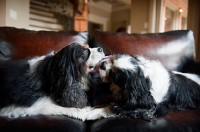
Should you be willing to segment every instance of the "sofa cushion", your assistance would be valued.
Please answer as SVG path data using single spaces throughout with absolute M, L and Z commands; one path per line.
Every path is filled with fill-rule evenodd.
M 93 34 L 92 43 L 91 42 L 91 47 L 97 47 L 95 46 L 103 47 L 104 51 L 108 54 L 117 54 L 115 53 L 123 54 L 138 55 L 142 55 L 151 59 L 157 59 L 161 61 L 167 69 L 172 70 L 176 70 L 180 71 L 180 70 L 185 63 L 189 60 L 193 60 L 194 58 L 195 53 L 194 42 L 193 32 L 189 30 L 182 30 L 170 31 L 162 33 L 154 33 L 138 34 L 118 33 L 106 32 L 98 30 L 95 30 Z
M 35 116 L 24 117 L 14 118 L 8 118 L 0 117 L 0 131 L 2 132 L 6 131 L 7 132 L 11 131 L 26 132 L 85 132 L 86 130 L 86 123 L 77 119 L 70 118 L 65 116 L 48 116 L 39 115 Z
M 57 52 L 63 48 L 64 47 L 74 42 L 76 42 L 86 44 L 88 43 L 88 33 L 86 32 L 66 31 L 61 31 L 57 32 L 53 31 L 33 31 L 24 29 L 20 29 L 11 27 L 0 27 L 0 40 L 2 40 L 2 42 L 7 43 L 13 46 L 12 53 L 12 59 L 23 59 L 28 57 L 39 56 L 46 54 L 51 51 L 55 51 Z
M 195 109 L 197 110 L 191 110 L 179 111 L 171 112 L 166 116 L 160 117 L 156 120 L 149 122 L 151 121 L 146 121 L 141 119 L 125 118 L 115 118 L 101 119 L 96 121 L 91 124 L 91 132 L 199 132 L 200 130 L 200 109 Z

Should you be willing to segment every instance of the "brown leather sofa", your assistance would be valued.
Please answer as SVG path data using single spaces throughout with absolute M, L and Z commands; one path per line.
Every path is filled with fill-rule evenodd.
M 17 59 L 22 59 L 45 54 L 53 50 L 58 51 L 73 42 L 88 43 L 91 47 L 102 46 L 106 54 L 121 53 L 127 53 L 132 55 L 136 55 L 140 54 L 152 59 L 158 59 L 165 65 L 167 69 L 200 74 L 200 64 L 194 60 L 195 51 L 192 31 L 185 30 L 177 31 L 172 31 L 163 33 L 145 34 L 138 34 L 116 33 L 106 32 L 95 30 L 90 39 L 87 32 L 77 32 L 73 31 L 67 32 L 39 31 L 31 31 L 23 29 L 19 29 L 10 27 L 0 27 L 0 60 Z M 9 131 L 24 131 L 32 132 L 30 131 L 57 132 L 123 132 L 177 132 L 200 132 L 200 109 L 190 110 L 170 112 L 167 116 L 160 117 L 156 120 L 151 122 L 139 119 L 127 118 L 115 118 L 101 119 L 93 121 L 82 121 L 64 116 L 46 116 L 40 115 L 27 117 L 11 118 L 0 117 L 0 132 Z M 111 101 L 109 88 L 109 84 L 97 84 L 99 85 L 94 85 L 95 95 L 92 101 L 92 105 L 107 104 Z M 98 75 L 95 79 L 98 79 Z

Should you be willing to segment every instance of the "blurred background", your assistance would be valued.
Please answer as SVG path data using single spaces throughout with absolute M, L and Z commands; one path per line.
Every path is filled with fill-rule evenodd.
M 120 32 L 135 33 L 151 33 L 162 32 L 171 30 L 188 29 L 193 30 L 196 44 L 196 49 L 200 49 L 200 0 L 0 0 L 0 26 L 9 26 L 18 28 L 22 28 L 39 31 L 37 30 L 57 31 L 62 30 L 66 31 L 70 30 L 83 31 L 88 31 L 91 35 L 94 29 L 99 29 L 103 31 Z
M 121 31 L 125 31 L 129 33 L 138 32 L 136 33 L 159 32 L 181 29 L 187 29 L 188 9 L 188 0 L 0 0 L 0 4 L 1 16 L 0 26 L 10 26 L 29 29 L 36 30 L 66 30 L 87 31 L 91 32 L 96 28 L 106 31 L 110 31 L 114 32 Z

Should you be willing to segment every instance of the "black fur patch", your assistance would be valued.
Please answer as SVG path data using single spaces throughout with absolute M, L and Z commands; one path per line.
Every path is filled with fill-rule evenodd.
M 179 74 L 175 74 L 171 72 L 170 73 L 170 79 L 171 77 L 170 83 L 171 81 L 167 95 L 164 98 L 161 104 L 162 105 L 166 107 L 171 110 L 182 110 L 196 108 L 200 107 L 200 86 L 195 82 L 190 79 L 189 79 L 184 76 Z

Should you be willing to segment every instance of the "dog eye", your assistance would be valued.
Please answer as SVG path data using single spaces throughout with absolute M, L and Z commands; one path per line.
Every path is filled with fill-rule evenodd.
M 89 66 L 89 69 L 91 69 L 95 66 Z

